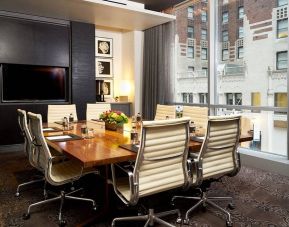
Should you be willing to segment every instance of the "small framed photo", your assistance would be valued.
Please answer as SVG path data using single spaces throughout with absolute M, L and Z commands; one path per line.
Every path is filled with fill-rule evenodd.
M 112 59 L 98 58 L 96 58 L 96 77 L 112 77 L 113 75 L 112 69 L 113 71 L 112 63 Z
M 113 57 L 113 51 L 112 53 L 113 47 L 112 38 L 96 37 L 95 38 L 95 46 L 96 54 L 95 52 L 96 57 Z
M 102 91 L 105 99 L 110 98 L 114 97 L 113 96 L 113 80 L 103 80 L 102 87 Z

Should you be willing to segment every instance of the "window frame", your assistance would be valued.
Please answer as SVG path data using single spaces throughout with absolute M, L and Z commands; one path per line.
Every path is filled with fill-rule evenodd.
M 187 18 L 190 19 L 194 19 L 194 6 L 188 6 L 187 11 Z M 191 12 L 190 10 L 191 8 Z
M 205 61 L 203 60 L 207 61 L 208 59 L 208 48 L 201 48 L 201 60 L 202 60 Z M 203 51 L 205 51 L 205 55 L 203 55 Z M 205 56 L 205 58 L 202 57 Z
M 277 20 L 276 29 L 276 33 L 277 39 L 287 38 L 288 36 L 288 18 L 284 18 L 286 19 L 281 19 Z M 280 23 L 285 21 L 286 21 L 287 21 L 287 27 L 285 28 L 281 28 L 280 30 Z M 287 32 L 286 36 L 279 36 L 282 34 L 281 31 L 285 31 Z
M 288 51 L 279 51 L 277 52 L 276 53 L 276 70 L 285 70 L 287 69 L 288 71 Z M 283 53 L 287 53 L 287 59 L 281 60 L 282 62 L 286 62 L 287 64 L 287 68 L 279 68 L 279 65 L 280 61 L 278 56 L 282 55 L 280 54 L 285 54 Z
M 241 20 L 243 19 L 245 14 L 244 13 L 244 6 L 239 6 L 238 9 L 238 19 Z M 240 9 L 242 9 L 242 14 L 240 13 Z
M 223 13 L 222 11 L 222 24 L 228 24 L 229 20 L 229 12 L 228 11 L 224 11 Z M 225 17 L 226 19 L 226 20 L 225 22 L 224 17 L 225 13 L 227 16 Z

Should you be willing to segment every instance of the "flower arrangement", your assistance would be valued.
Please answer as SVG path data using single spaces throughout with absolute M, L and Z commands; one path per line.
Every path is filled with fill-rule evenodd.
M 110 111 L 106 111 L 101 114 L 100 115 L 99 119 L 103 120 L 104 122 L 112 124 L 123 125 L 123 124 L 128 122 L 128 118 L 123 112 L 119 111 L 109 110 Z

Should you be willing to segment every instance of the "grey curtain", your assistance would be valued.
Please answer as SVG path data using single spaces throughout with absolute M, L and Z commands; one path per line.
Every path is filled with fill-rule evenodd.
M 143 91 L 142 110 L 144 119 L 150 120 L 154 118 L 157 104 L 165 104 L 173 101 L 173 70 L 174 44 L 175 30 L 174 22 L 170 22 L 168 23 L 145 30 L 144 35 L 144 53 L 143 76 Z

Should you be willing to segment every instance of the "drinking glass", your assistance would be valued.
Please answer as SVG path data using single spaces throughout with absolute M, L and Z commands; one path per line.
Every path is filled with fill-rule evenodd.
M 85 138 L 87 136 L 88 130 L 87 125 L 81 125 L 81 134 L 82 138 Z

